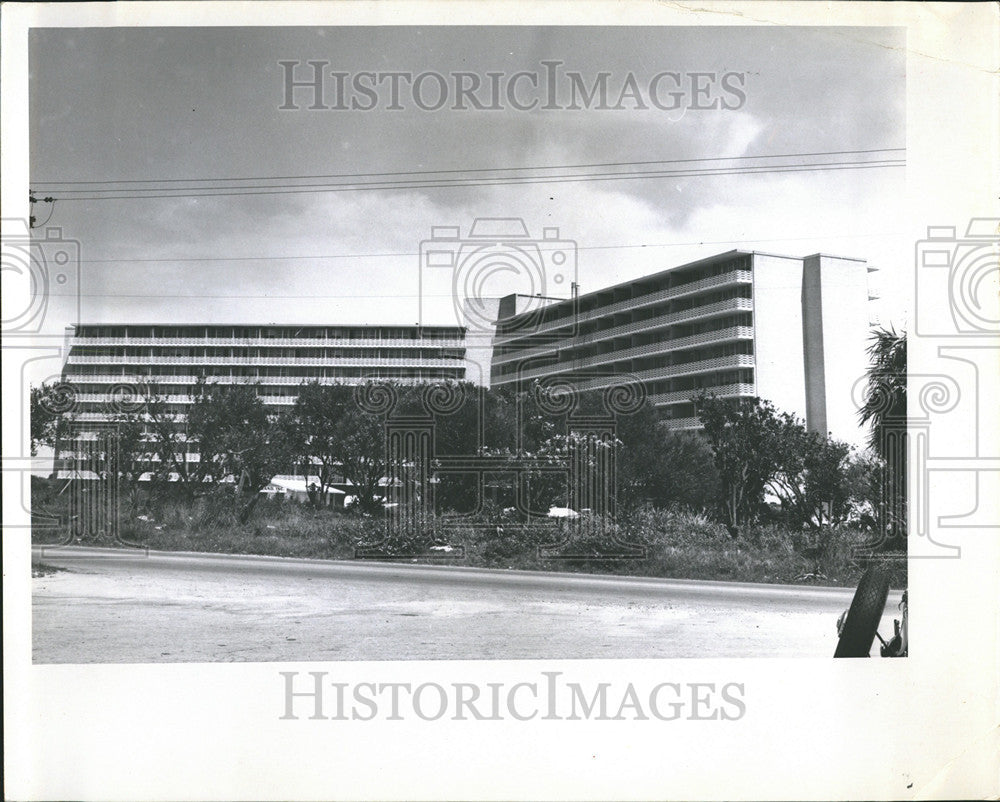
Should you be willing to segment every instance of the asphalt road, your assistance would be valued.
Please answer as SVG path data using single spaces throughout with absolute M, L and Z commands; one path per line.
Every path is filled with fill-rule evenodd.
M 36 663 L 89 663 L 455 659 L 752 657 L 774 656 L 831 657 L 836 644 L 836 619 L 851 602 L 851 589 L 654 579 L 427 566 L 182 553 L 138 552 L 68 547 L 35 549 L 37 560 L 66 570 L 33 579 L 33 658 Z M 892 592 L 880 632 L 890 633 L 900 594 Z

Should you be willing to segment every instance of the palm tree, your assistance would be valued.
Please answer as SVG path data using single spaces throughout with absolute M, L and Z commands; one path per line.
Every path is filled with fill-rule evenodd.
M 907 365 L 906 334 L 883 328 L 874 331 L 867 352 L 869 359 L 865 402 L 859 412 L 861 425 L 870 425 L 869 445 L 877 456 L 881 465 L 879 484 L 880 509 L 878 510 L 883 547 L 895 550 L 903 547 L 906 530 L 906 469 Z
M 869 356 L 869 366 L 867 372 L 867 388 L 864 406 L 860 410 L 861 425 L 871 424 L 869 444 L 881 458 L 886 459 L 886 435 L 901 428 L 905 431 L 906 411 L 907 351 L 905 332 L 898 335 L 893 328 L 874 330 L 866 352 Z

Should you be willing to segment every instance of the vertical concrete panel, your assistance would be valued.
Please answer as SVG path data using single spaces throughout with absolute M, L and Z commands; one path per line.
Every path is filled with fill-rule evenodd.
M 817 254 L 803 259 L 803 278 L 801 298 L 802 308 L 803 358 L 806 404 L 806 425 L 809 430 L 824 434 L 828 432 L 826 397 L 823 300 L 821 273 L 821 256 Z
M 494 343 L 496 324 L 501 316 L 500 307 L 502 301 L 498 298 L 477 298 L 464 300 L 462 324 L 466 327 L 465 342 L 465 380 L 484 387 L 490 387 Z
M 835 437 L 857 445 L 864 443 L 865 432 L 859 425 L 856 405 L 851 394 L 856 382 L 865 376 L 867 365 L 866 349 L 870 330 L 867 266 L 863 260 L 821 255 L 818 259 L 820 267 L 822 322 L 824 347 L 823 351 L 825 384 L 826 427 Z
M 753 266 L 755 349 L 757 395 L 775 404 L 778 409 L 790 412 L 804 419 L 807 415 L 803 352 L 802 292 L 803 280 L 803 260 L 795 258 L 753 253 Z

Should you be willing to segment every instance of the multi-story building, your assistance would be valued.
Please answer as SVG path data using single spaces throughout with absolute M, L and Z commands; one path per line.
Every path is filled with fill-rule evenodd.
M 293 405 L 302 384 L 314 380 L 352 384 L 379 378 L 408 382 L 455 380 L 502 387 L 562 376 L 582 390 L 608 387 L 627 377 L 642 381 L 653 404 L 674 429 L 698 428 L 693 401 L 703 390 L 725 397 L 760 396 L 803 418 L 809 427 L 857 443 L 862 439 L 852 392 L 867 367 L 865 348 L 872 317 L 867 275 L 871 270 L 863 260 L 817 254 L 800 258 L 745 251 L 731 251 L 562 301 L 514 296 L 477 300 L 481 314 L 497 320 L 496 327 L 412 326 L 84 325 L 68 330 L 69 347 L 62 378 L 76 390 L 74 417 L 77 438 L 85 439 L 114 413 L 113 399 L 131 386 L 155 391 L 168 413 L 183 416 L 192 403 L 196 382 L 260 384 L 264 403 L 275 407 Z M 60 450 L 66 455 L 74 450 L 67 442 Z
M 274 326 L 98 324 L 80 326 L 67 330 L 68 350 L 61 378 L 75 389 L 74 427 L 77 439 L 85 439 L 115 412 L 115 394 L 127 396 L 133 386 L 141 393 L 155 392 L 167 413 L 183 416 L 193 402 L 192 393 L 198 380 L 219 384 L 259 384 L 264 405 L 277 407 L 293 405 L 302 384 L 316 380 L 325 383 L 356 384 L 369 379 L 389 379 L 406 383 L 436 380 L 464 380 L 466 376 L 465 333 L 461 327 L 371 326 Z M 63 444 L 62 456 L 74 450 Z
M 493 344 L 491 386 L 517 385 L 560 375 L 581 390 L 607 387 L 627 376 L 642 381 L 652 402 L 674 429 L 699 428 L 693 401 L 703 390 L 724 397 L 762 397 L 806 420 L 808 427 L 855 443 L 862 439 L 851 390 L 866 370 L 866 341 L 873 318 L 867 273 L 873 270 L 862 260 L 817 254 L 800 258 L 737 250 L 731 251 L 549 305 L 527 313 L 518 313 L 516 298 L 503 298 Z

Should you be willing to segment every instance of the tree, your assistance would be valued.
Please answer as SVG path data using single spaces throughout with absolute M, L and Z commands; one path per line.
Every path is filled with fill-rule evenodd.
M 469 382 L 438 382 L 402 388 L 398 414 L 405 416 L 429 417 L 433 424 L 433 449 L 436 460 L 431 466 L 435 512 L 472 513 L 481 507 L 479 476 L 472 472 L 455 472 L 441 471 L 442 458 L 483 456 L 497 439 L 497 432 L 493 422 L 495 418 L 496 393 Z M 428 492 L 431 488 L 421 488 L 420 492 Z
M 320 503 L 325 505 L 327 493 L 337 473 L 342 471 L 342 462 L 344 455 L 342 420 L 354 403 L 353 398 L 353 388 L 339 384 L 320 384 L 317 380 L 303 385 L 286 422 L 290 445 L 300 465 L 304 477 L 307 481 L 313 470 L 318 474 Z
M 861 425 L 870 425 L 869 444 L 878 456 L 887 460 L 891 435 L 898 431 L 901 424 L 905 427 L 907 408 L 906 390 L 907 374 L 907 356 L 906 333 L 897 334 L 893 328 L 873 330 L 867 352 L 869 359 L 869 366 L 867 370 L 867 388 L 864 404 L 859 412 Z
M 848 444 L 830 437 L 823 437 L 815 432 L 807 440 L 808 448 L 804 461 L 803 494 L 800 515 L 806 524 L 817 530 L 842 524 L 851 512 L 852 492 L 846 468 L 851 449 Z
M 763 504 L 765 489 L 778 473 L 787 447 L 781 436 L 795 421 L 788 413 L 779 413 L 770 402 L 756 398 L 723 399 L 703 394 L 696 401 L 696 408 L 712 451 L 719 478 L 719 494 L 718 507 L 721 518 L 731 536 L 738 537 L 740 529 L 756 519 Z
M 59 440 L 66 434 L 73 415 L 76 393 L 72 385 L 65 382 L 54 382 L 30 387 L 29 406 L 30 449 L 32 457 L 36 455 L 39 446 L 55 448 Z
M 363 512 L 373 513 L 381 510 L 380 488 L 387 473 L 385 416 L 369 412 L 356 405 L 347 405 L 332 432 L 336 445 L 335 454 L 344 476 L 352 484 L 358 507 Z
M 906 428 L 907 404 L 906 392 L 907 372 L 907 357 L 906 334 L 883 328 L 874 331 L 867 351 L 869 358 L 865 402 L 859 412 L 860 423 L 871 426 L 869 445 L 880 462 L 879 475 L 881 490 L 877 513 L 877 527 L 885 549 L 903 549 L 907 523 L 906 463 L 907 459 Z
M 844 462 L 844 481 L 849 499 L 846 523 L 860 529 L 870 531 L 879 531 L 879 508 L 881 503 L 883 462 L 870 448 L 860 452 L 852 452 Z
M 167 486 L 180 487 L 189 499 L 193 497 L 203 481 L 209 462 L 191 461 L 187 458 L 188 451 L 187 420 L 183 415 L 169 412 L 168 404 L 151 388 L 146 400 L 146 420 L 149 454 L 149 464 L 151 484 L 157 494 L 162 494 Z M 200 391 L 196 390 L 196 398 Z
M 196 443 L 203 471 L 214 484 L 229 481 L 235 484 L 236 514 L 241 525 L 248 521 L 259 499 L 260 492 L 291 460 L 292 452 L 283 428 L 281 414 L 268 411 L 258 396 L 259 385 L 220 385 L 199 383 L 196 399 L 188 413 L 188 433 L 192 442 Z
M 766 487 L 780 500 L 787 522 L 797 529 L 805 527 L 817 532 L 842 523 L 850 512 L 849 504 L 851 492 L 845 467 L 850 448 L 846 443 L 806 430 L 799 420 L 784 420 L 779 425 L 775 454 L 777 469 Z
M 638 416 L 623 418 L 619 423 L 619 437 L 622 442 L 619 461 L 618 484 L 622 508 L 629 508 L 646 501 L 659 508 L 678 507 L 697 512 L 711 509 L 716 504 L 719 493 L 719 479 L 712 449 L 704 436 L 697 432 L 670 430 L 667 425 L 641 412 Z
M 199 379 L 191 394 L 201 411 L 195 414 L 193 423 L 190 415 L 171 412 L 167 403 L 153 390 L 147 397 L 146 410 L 147 429 L 150 442 L 150 464 L 153 484 L 161 493 L 166 486 L 178 487 L 189 501 L 205 490 L 206 485 L 215 480 L 218 466 L 212 434 L 205 432 L 209 428 L 209 417 L 204 409 L 210 395 L 205 379 Z M 189 455 L 197 455 L 198 459 L 189 459 Z
M 138 507 L 140 480 L 150 460 L 150 441 L 146 434 L 146 426 L 142 415 L 132 411 L 116 413 L 98 430 L 94 439 L 87 441 L 83 450 L 86 455 L 78 467 L 95 473 L 103 484 L 115 483 L 118 497 L 124 499 L 127 505 L 125 511 L 129 519 L 135 515 Z

